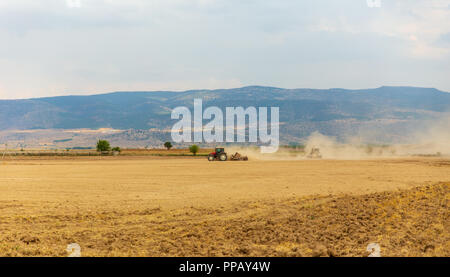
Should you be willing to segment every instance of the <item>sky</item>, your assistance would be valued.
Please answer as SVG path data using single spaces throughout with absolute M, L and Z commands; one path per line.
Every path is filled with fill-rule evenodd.
M 272 86 L 286 88 L 375 88 L 383 85 L 433 87 L 450 92 L 450 0 L 264 0 L 23 0 L 0 0 L 0 99 L 13 99 L 76 94 L 83 95 L 116 91 L 157 90 L 178 90 L 232 88 L 253 85 Z

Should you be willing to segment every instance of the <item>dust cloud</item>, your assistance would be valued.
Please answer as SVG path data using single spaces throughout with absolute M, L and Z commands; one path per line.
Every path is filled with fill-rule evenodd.
M 447 114 L 438 120 L 429 121 L 421 125 L 417 125 L 417 129 L 409 131 L 405 143 L 376 144 L 371 144 L 370 140 L 374 133 L 373 131 L 370 135 L 359 134 L 358 136 L 346 138 L 345 141 L 340 141 L 334 137 L 324 135 L 318 132 L 313 132 L 305 141 L 303 147 L 294 148 L 282 147 L 274 154 L 262 154 L 258 147 L 240 147 L 234 146 L 226 148 L 229 155 L 238 152 L 249 157 L 249 159 L 264 160 L 296 160 L 311 159 L 308 157 L 314 148 L 318 148 L 320 152 L 321 158 L 328 159 L 347 159 L 345 160 L 380 158 L 390 158 L 414 156 L 425 156 L 446 157 L 450 156 L 450 114 Z M 380 129 L 375 132 L 382 132 L 385 130 Z

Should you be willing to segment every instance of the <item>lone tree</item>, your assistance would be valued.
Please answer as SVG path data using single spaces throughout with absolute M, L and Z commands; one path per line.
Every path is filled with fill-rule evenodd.
M 109 151 L 111 150 L 110 143 L 106 140 L 99 140 L 97 143 L 97 151 L 100 152 L 104 152 Z
M 164 145 L 164 147 L 168 149 L 166 150 L 169 150 L 174 146 L 170 143 L 172 142 L 167 141 L 169 142 L 165 142 Z
M 199 146 L 198 146 L 194 144 L 195 145 L 191 145 L 189 148 L 189 151 L 195 156 L 199 150 L 200 149 Z

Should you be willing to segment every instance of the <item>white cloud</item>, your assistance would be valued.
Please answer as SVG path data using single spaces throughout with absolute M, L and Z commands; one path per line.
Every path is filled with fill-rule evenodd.
M 0 98 L 15 98 L 76 93 L 90 93 L 114 90 L 195 89 L 259 84 L 286 87 L 367 87 L 395 84 L 431 86 L 450 91 L 449 70 L 450 58 L 448 36 L 450 29 L 448 1 L 433 0 L 381 1 L 381 8 L 369 8 L 365 0 L 268 1 L 246 0 L 83 0 L 70 9 L 66 0 L 2 0 L 0 6 Z
M 81 8 L 82 3 L 81 0 L 66 0 L 66 3 L 69 8 Z

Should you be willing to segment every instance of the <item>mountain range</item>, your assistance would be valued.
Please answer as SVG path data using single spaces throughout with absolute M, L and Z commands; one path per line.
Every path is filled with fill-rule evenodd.
M 180 92 L 162 91 L 117 92 L 86 96 L 66 96 L 13 100 L 0 100 L 0 130 L 7 131 L 49 129 L 67 130 L 85 128 L 89 129 L 108 128 L 123 130 L 141 130 L 145 132 L 152 130 L 167 130 L 177 121 L 171 119 L 171 109 L 180 106 L 186 106 L 192 109 L 195 98 L 202 98 L 204 107 L 217 106 L 225 110 L 226 106 L 261 107 L 276 106 L 280 108 L 281 142 L 288 143 L 300 141 L 315 131 L 342 139 L 357 135 L 371 138 L 372 142 L 389 142 L 407 139 L 410 130 L 447 117 L 450 110 L 450 94 L 433 88 L 405 87 L 392 87 L 384 86 L 379 88 L 351 90 L 345 89 L 287 89 L 258 86 L 249 86 L 235 89 L 201 90 L 193 90 Z

